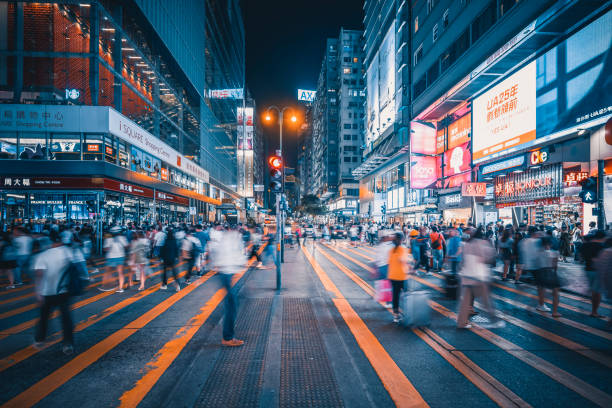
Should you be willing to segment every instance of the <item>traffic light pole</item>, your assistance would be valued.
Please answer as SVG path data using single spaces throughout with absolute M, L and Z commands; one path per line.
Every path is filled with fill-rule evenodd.
M 598 160 L 598 178 L 597 193 L 598 191 L 597 204 L 598 209 L 597 212 L 597 221 L 598 229 L 605 230 L 605 225 L 606 221 L 605 219 L 604 198 L 604 176 L 605 178 L 604 160 Z
M 276 193 L 276 208 L 277 240 L 275 261 L 276 267 L 276 289 L 277 291 L 281 289 L 281 266 L 280 251 L 282 240 L 282 235 L 280 201 L 280 193 Z

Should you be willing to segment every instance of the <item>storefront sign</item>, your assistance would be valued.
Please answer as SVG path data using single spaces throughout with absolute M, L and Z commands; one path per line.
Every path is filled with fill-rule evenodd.
M 97 178 L 93 178 L 49 177 L 2 177 L 0 188 L 8 190 L 9 189 L 30 189 L 53 188 L 102 188 L 102 179 Z
M 169 181 L 169 172 L 167 168 L 161 168 L 161 173 L 160 171 L 161 176 L 161 180 L 165 181 Z
M 551 198 L 535 200 L 527 201 L 518 201 L 510 203 L 497 203 L 495 208 L 503 208 L 520 206 L 524 207 L 529 206 L 533 206 L 554 205 L 560 203 L 560 197 L 554 197 L 556 198 Z
M 461 195 L 465 197 L 485 197 L 487 193 L 487 183 L 463 183 L 462 186 L 462 190 Z
M 484 175 L 493 173 L 521 166 L 525 163 L 525 156 L 521 155 L 516 157 L 494 163 L 483 166 L 481 172 Z
M 440 202 L 438 206 L 438 209 L 442 210 L 454 208 L 468 208 L 472 205 L 469 197 L 463 197 L 461 193 L 457 192 L 452 194 L 444 195 L 440 196 Z
M 481 161 L 491 155 L 509 148 L 535 140 L 536 136 L 536 65 L 534 61 L 477 98 L 473 102 L 473 156 L 474 162 Z
M 497 203 L 502 203 L 522 201 L 531 201 L 539 199 L 558 197 L 562 194 L 562 168 L 560 163 L 555 165 L 547 166 L 540 169 L 526 171 L 518 174 L 512 173 L 506 176 L 497 178 L 495 182 L 495 199 Z
M 148 198 L 153 198 L 153 190 L 148 188 L 142 187 L 127 183 L 105 178 L 104 181 L 104 188 L 108 190 L 130 194 Z
M 549 157 L 548 149 L 539 149 L 528 153 L 529 160 L 529 164 L 530 166 L 539 165 L 546 163 L 548 161 Z
M 447 205 L 459 204 L 461 201 L 461 194 L 454 194 L 450 195 L 442 196 L 442 202 Z
M 100 152 L 100 149 L 101 145 L 99 144 L 86 144 L 86 151 L 89 152 Z
M 569 185 L 578 183 L 583 180 L 587 178 L 588 178 L 589 174 L 588 172 L 580 172 L 572 171 L 574 172 L 569 172 L 564 175 L 564 183 L 568 184 Z
M 189 199 L 181 196 L 173 195 L 163 192 L 157 191 L 156 194 L 156 199 L 160 200 L 174 203 L 186 206 L 190 205 L 189 204 Z

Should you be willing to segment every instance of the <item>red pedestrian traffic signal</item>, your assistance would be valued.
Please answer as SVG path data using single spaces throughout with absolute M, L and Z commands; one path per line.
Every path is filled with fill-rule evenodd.
M 283 193 L 283 172 L 284 168 L 282 158 L 279 156 L 271 156 L 268 160 L 269 167 L 270 173 L 270 191 L 273 193 Z

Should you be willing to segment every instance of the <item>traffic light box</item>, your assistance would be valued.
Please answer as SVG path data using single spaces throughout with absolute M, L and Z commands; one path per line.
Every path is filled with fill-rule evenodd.
M 283 182 L 283 170 L 284 168 L 282 158 L 279 156 L 271 156 L 268 160 L 269 167 L 270 173 L 270 185 L 269 185 L 271 193 L 282 193 L 284 185 Z
M 579 196 L 584 203 L 596 203 L 598 199 L 597 182 L 597 177 L 588 177 L 580 182 L 582 189 Z

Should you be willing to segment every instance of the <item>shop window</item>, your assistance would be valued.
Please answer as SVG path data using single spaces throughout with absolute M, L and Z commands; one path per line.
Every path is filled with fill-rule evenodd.
M 30 217 L 35 220 L 44 221 L 53 219 L 62 220 L 66 220 L 66 215 L 65 194 L 30 194 Z
M 23 133 L 20 137 L 19 141 L 20 145 L 19 150 L 19 159 L 26 160 L 45 160 L 47 156 L 46 138 L 44 133 Z
M 15 132 L 0 132 L 0 159 L 15 159 L 17 156 L 17 136 Z
M 68 194 L 67 213 L 67 217 L 69 220 L 80 221 L 85 221 L 93 219 L 95 216 L 97 208 L 97 196 L 94 194 Z
M 107 135 L 106 137 L 105 135 L 104 152 L 104 156 L 106 161 L 112 163 L 116 163 L 116 145 L 115 145 L 113 140 L 113 136 L 109 135 Z
M 81 145 L 80 136 L 79 134 L 58 134 L 54 133 L 50 135 L 49 144 L 49 160 L 80 160 Z
M 126 168 L 129 166 L 130 162 L 130 157 L 125 143 L 121 141 L 119 141 L 118 146 L 118 151 L 119 165 L 122 167 Z
M 83 160 L 103 160 L 103 144 L 104 136 L 99 134 L 85 134 L 84 139 Z

